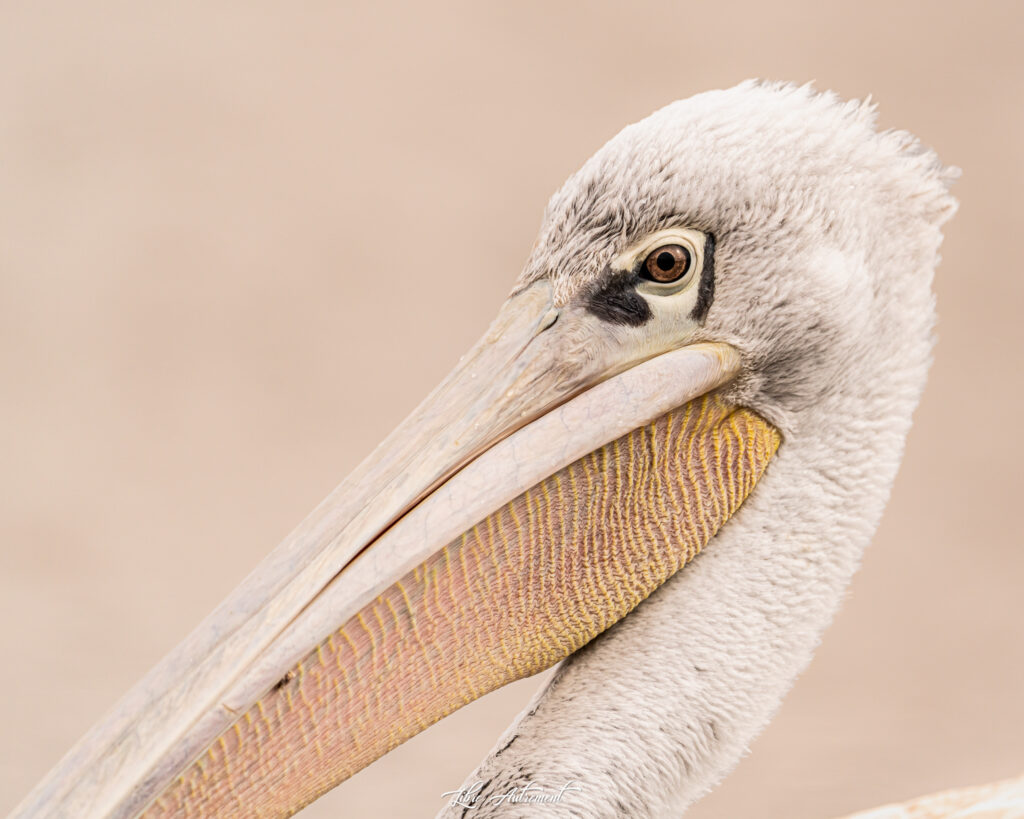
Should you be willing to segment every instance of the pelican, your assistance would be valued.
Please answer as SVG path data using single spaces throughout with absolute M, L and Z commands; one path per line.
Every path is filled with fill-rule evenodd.
M 875 130 L 873 106 L 794 85 L 748 82 L 670 104 L 612 138 L 550 199 L 536 243 L 508 298 L 482 338 L 428 397 L 207 619 L 115 706 L 23 801 L 14 817 L 96 817 L 289 816 L 419 731 L 488 691 L 560 663 L 559 669 L 441 812 L 460 816 L 536 816 L 593 817 L 678 815 L 723 778 L 772 716 L 829 624 L 883 512 L 930 362 L 934 320 L 933 276 L 943 225 L 956 210 L 949 188 L 956 175 L 907 132 Z M 393 320 L 381 292 L 380 330 Z

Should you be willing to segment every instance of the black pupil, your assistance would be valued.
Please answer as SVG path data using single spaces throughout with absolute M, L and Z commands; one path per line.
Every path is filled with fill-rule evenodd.
M 656 263 L 659 269 L 666 272 L 671 271 L 676 264 L 676 259 L 674 255 L 667 251 L 663 251 L 656 257 Z

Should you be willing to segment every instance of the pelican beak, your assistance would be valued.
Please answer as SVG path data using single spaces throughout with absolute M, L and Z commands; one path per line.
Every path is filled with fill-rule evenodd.
M 191 635 L 118 703 L 21 805 L 15 817 L 288 816 L 431 723 L 488 691 L 551 666 L 618 621 L 699 551 L 749 494 L 779 444 L 778 432 L 751 412 L 728 405 L 721 390 L 739 370 L 739 356 L 730 346 L 706 343 L 668 348 L 624 333 L 583 308 L 555 305 L 549 283 L 541 280 L 510 298 L 487 333 L 427 399 Z

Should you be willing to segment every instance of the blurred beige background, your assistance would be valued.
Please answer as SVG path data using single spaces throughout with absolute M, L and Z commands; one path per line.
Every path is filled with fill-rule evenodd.
M 1020 3 L 861 2 L 842 11 L 822 2 L 445 3 L 37 2 L 0 4 L 0 729 L 0 813 L 6 812 L 120 694 L 181 638 L 420 399 L 485 327 L 528 253 L 548 194 L 619 127 L 676 98 L 755 76 L 803 81 L 881 102 L 881 125 L 911 129 L 964 171 L 938 277 L 941 323 L 936 361 L 887 515 L 846 604 L 811 667 L 737 771 L 691 816 L 810 818 L 1024 771 L 1024 611 L 1021 515 L 1023 281 L 1020 196 L 1024 186 L 1024 28 Z M 400 749 L 314 806 L 308 816 L 431 817 L 529 697 L 537 681 L 526 681 L 481 700 Z

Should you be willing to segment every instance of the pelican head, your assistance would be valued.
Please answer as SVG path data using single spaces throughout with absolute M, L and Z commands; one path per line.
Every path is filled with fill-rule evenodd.
M 422 405 L 213 613 L 106 716 L 26 799 L 16 817 L 287 816 L 429 724 L 488 691 L 562 661 L 557 674 L 466 782 L 479 814 L 519 815 L 515 806 L 487 799 L 534 781 L 579 784 L 551 809 L 554 815 L 651 816 L 677 813 L 719 781 L 767 722 L 827 626 L 883 510 L 929 363 L 934 315 L 931 283 L 943 224 L 956 207 L 947 189 L 954 176 L 905 132 L 876 132 L 871 107 L 789 85 L 748 83 L 671 104 L 613 137 L 553 196 L 525 268 L 487 333 Z

